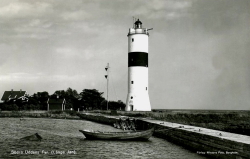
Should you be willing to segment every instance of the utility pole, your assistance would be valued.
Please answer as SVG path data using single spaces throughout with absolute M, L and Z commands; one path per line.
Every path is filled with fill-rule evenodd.
M 109 77 L 109 70 L 110 66 L 109 68 L 109 62 L 105 68 L 106 72 L 107 70 L 107 75 L 105 75 L 105 77 L 107 80 L 107 111 L 108 109 L 108 100 L 109 102 L 108 97 L 108 91 Z

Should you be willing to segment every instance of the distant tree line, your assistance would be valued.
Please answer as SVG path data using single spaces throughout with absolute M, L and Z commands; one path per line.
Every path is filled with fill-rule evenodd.
M 14 99 L 8 100 L 3 103 L 1 103 L 0 108 L 2 110 L 14 111 L 23 110 L 47 110 L 48 99 L 51 98 L 63 98 L 67 101 L 66 102 L 65 108 L 67 109 L 82 110 L 107 110 L 107 101 L 103 96 L 102 98 L 103 93 L 95 89 L 87 89 L 81 90 L 83 91 L 79 93 L 75 90 L 71 88 L 66 89 L 68 90 L 59 90 L 55 91 L 52 95 L 49 95 L 49 93 L 45 91 L 43 92 L 37 92 L 30 96 L 28 94 L 26 97 L 27 100 L 18 99 Z M 116 101 L 109 101 L 108 104 L 108 109 L 111 110 L 124 110 L 125 108 L 125 104 L 120 100 Z

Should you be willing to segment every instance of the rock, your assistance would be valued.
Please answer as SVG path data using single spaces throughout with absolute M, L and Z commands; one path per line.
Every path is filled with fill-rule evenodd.
M 34 133 L 36 134 L 32 135 L 21 138 L 21 140 L 34 141 L 41 141 L 42 139 L 42 138 L 38 133 Z

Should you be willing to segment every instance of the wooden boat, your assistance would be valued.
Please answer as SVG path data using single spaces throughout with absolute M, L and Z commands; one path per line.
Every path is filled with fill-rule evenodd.
M 152 129 L 138 131 L 134 131 L 116 132 L 102 132 L 98 131 L 82 130 L 78 130 L 81 132 L 82 132 L 87 139 L 91 139 L 108 140 L 147 140 L 152 136 L 154 129 L 155 128 L 150 128 Z

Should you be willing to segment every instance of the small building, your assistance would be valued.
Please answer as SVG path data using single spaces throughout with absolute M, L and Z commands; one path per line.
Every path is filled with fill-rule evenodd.
M 13 91 L 13 89 L 10 91 L 5 91 L 1 99 L 2 102 L 7 102 L 11 100 L 17 101 L 15 100 L 21 99 L 23 101 L 28 101 L 28 98 L 26 97 L 27 95 L 26 91 L 22 91 L 22 89 L 19 90 L 21 91 Z
M 64 111 L 65 109 L 66 101 L 64 97 L 63 99 L 58 97 L 56 98 L 48 98 L 47 105 L 47 109 L 48 111 L 53 110 L 59 110 Z

